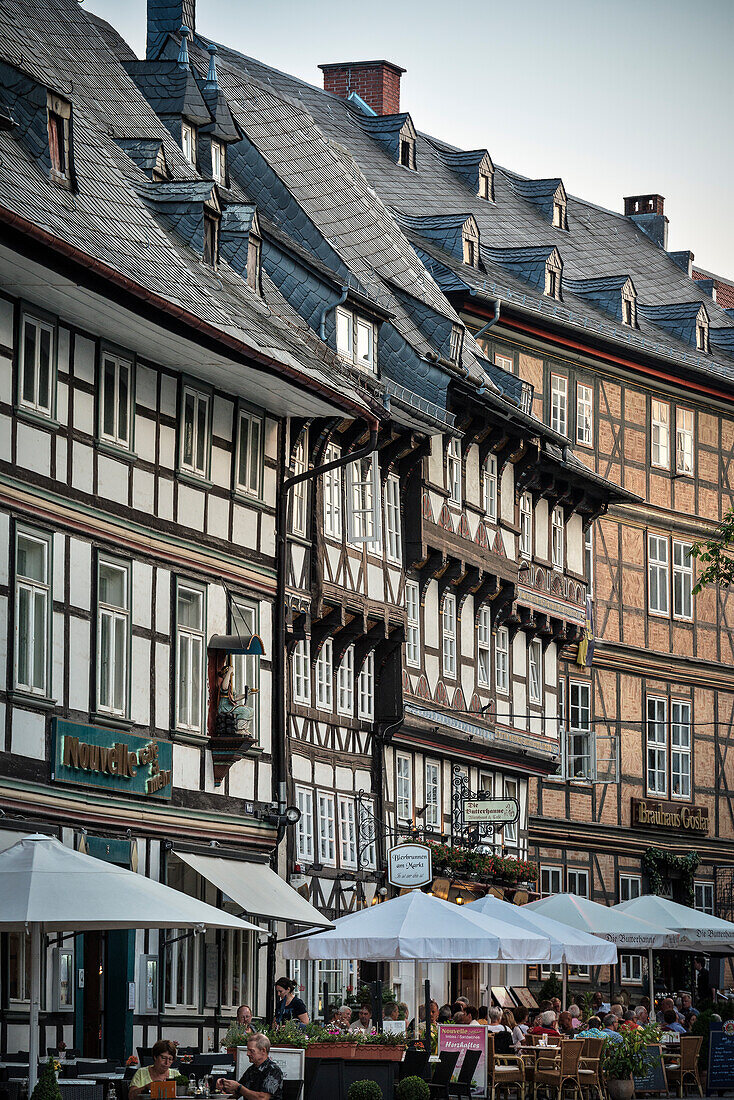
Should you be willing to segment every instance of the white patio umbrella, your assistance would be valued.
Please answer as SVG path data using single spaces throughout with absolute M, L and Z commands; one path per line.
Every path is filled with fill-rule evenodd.
M 39 1048 L 39 1019 L 41 976 L 41 938 L 44 933 L 52 932 L 141 928 L 182 928 L 202 930 L 207 927 L 262 931 L 258 926 L 231 915 L 169 887 L 123 868 L 74 851 L 53 837 L 32 835 L 0 853 L 0 929 L 4 931 L 29 931 L 31 936 L 31 977 L 29 1059 L 29 1095 L 36 1083 Z
M 594 965 L 614 964 L 617 960 L 617 949 L 613 944 L 572 926 L 535 912 L 528 912 L 528 905 L 518 906 L 490 894 L 466 906 L 489 917 L 495 917 L 547 935 L 551 943 L 550 963 L 562 963 L 563 993 L 563 1007 L 567 1006 L 567 964 Z

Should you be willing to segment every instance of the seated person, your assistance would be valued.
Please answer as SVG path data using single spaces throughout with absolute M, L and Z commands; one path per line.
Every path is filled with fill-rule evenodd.
M 534 1026 L 530 1028 L 528 1033 L 532 1035 L 548 1035 L 559 1036 L 560 1034 L 556 1026 L 556 1018 L 555 1013 L 552 1009 L 541 1012 L 537 1018 Z
M 569 1011 L 561 1011 L 558 1017 L 558 1022 L 557 1027 L 562 1036 L 570 1037 L 574 1037 L 573 1019 Z
M 682 1017 L 681 1021 L 689 1031 L 692 1024 L 698 1016 L 699 1012 L 692 1004 L 692 999 L 690 993 L 685 992 L 681 994 L 680 1001 L 679 1018 Z
M 575 1004 L 571 1004 L 568 1008 L 568 1011 L 572 1019 L 572 1027 L 575 1032 L 578 1029 L 582 1026 L 581 1021 L 581 1012 L 579 1006 Z
M 470 1025 L 474 1025 L 479 1026 L 478 1021 L 478 1009 L 472 1005 L 468 1005 L 465 1010 L 465 1016 L 469 1017 L 468 1021 Z
M 637 1029 L 640 1025 L 634 1011 L 630 1010 L 626 1010 L 623 1019 L 620 1023 L 620 1030 L 632 1030 Z
M 178 1076 L 178 1071 L 172 1068 L 173 1062 L 177 1054 L 177 1046 L 170 1040 L 160 1039 L 150 1048 L 153 1059 L 152 1065 L 138 1068 L 130 1083 L 128 1095 L 130 1100 L 137 1100 L 143 1092 L 150 1092 L 151 1082 L 165 1081 Z
M 513 1030 L 513 1044 L 517 1050 L 523 1042 L 528 1029 L 528 1008 L 522 1005 L 518 1005 L 513 1012 L 515 1023 Z
M 646 1026 L 649 1021 L 648 1009 L 644 1005 L 640 1004 L 634 1011 L 637 1022 L 639 1026 Z
M 577 1038 L 599 1038 L 604 1036 L 601 1019 L 597 1016 L 591 1016 L 584 1027 L 577 1032 Z
M 358 1010 L 358 1019 L 353 1023 L 349 1029 L 351 1033 L 366 1033 L 372 1030 L 371 1017 L 371 1010 L 369 1005 L 361 1005 Z
M 452 1016 L 451 1006 L 447 1004 L 444 1005 L 439 1008 L 439 1014 L 438 1023 L 446 1023 L 451 1022 Z
M 397 1021 L 399 1018 L 399 1010 L 397 1002 L 390 1002 L 383 1007 L 383 1020 L 388 1020 Z
M 615 1013 L 609 1012 L 604 1018 L 603 1022 L 604 1026 L 602 1030 L 602 1034 L 605 1039 L 616 1042 L 622 1042 L 623 1038 L 619 1033 L 619 1019 Z
M 686 1028 L 682 1024 L 678 1022 L 678 1017 L 674 1008 L 664 1011 L 662 1028 L 663 1032 L 674 1032 L 678 1034 L 686 1034 Z
M 251 1064 L 239 1081 L 220 1078 L 217 1082 L 217 1089 L 242 1100 L 282 1100 L 283 1094 L 282 1086 L 283 1078 L 282 1070 L 270 1058 L 270 1041 L 265 1035 L 257 1034 L 248 1039 L 247 1054 Z
M 349 1031 L 352 1021 L 352 1010 L 350 1006 L 346 1004 L 341 1004 L 336 1011 L 335 1021 L 336 1025 L 342 1030 Z

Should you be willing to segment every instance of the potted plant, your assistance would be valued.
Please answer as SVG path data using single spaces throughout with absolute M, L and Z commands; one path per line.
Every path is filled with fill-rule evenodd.
M 601 1066 L 606 1082 L 607 1090 L 610 1100 L 631 1100 L 634 1093 L 634 1084 L 633 1077 L 644 1074 L 647 1064 L 647 1055 L 646 1048 L 649 1043 L 657 1041 L 660 1033 L 656 1027 L 642 1027 L 635 1029 L 627 1029 L 619 1031 L 620 1041 L 606 1039 L 602 1052 Z
M 306 1058 L 353 1058 L 358 1046 L 358 1040 L 355 1034 L 342 1031 L 337 1027 L 333 1026 L 322 1027 L 315 1025 L 308 1025 L 306 1029 L 308 1040 L 306 1051 Z
M 374 1029 L 363 1034 L 359 1038 L 356 1056 L 358 1060 L 401 1061 L 405 1048 L 405 1035 L 385 1032 L 378 1032 Z
M 430 1100 L 430 1089 L 428 1083 L 418 1076 L 410 1076 L 405 1078 L 397 1084 L 395 1091 L 396 1100 Z
M 244 1025 L 238 1024 L 236 1021 L 231 1024 L 222 1040 L 223 1045 L 225 1046 L 229 1055 L 234 1059 L 236 1056 L 236 1048 L 241 1045 L 245 1045 L 248 1037 L 248 1033 Z
M 383 1100 L 383 1093 L 377 1082 L 365 1079 L 353 1082 L 349 1087 L 347 1093 L 347 1100 Z
M 309 1040 L 307 1032 L 299 1023 L 291 1021 L 272 1027 L 263 1027 L 262 1031 L 270 1040 L 272 1047 L 288 1047 L 302 1049 L 308 1048 Z
M 61 1094 L 54 1066 L 54 1060 L 49 1058 L 43 1069 L 32 1093 L 31 1100 L 61 1100 Z

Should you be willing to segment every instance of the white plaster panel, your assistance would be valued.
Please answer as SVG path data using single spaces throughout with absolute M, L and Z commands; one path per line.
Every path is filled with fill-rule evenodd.
M 204 515 L 205 493 L 186 484 L 180 483 L 178 490 L 178 500 L 177 517 L 178 523 L 191 529 L 204 532 Z
M 547 560 L 549 556 L 549 520 L 548 503 L 546 499 L 540 499 L 535 507 L 535 552 L 536 556 Z
M 133 508 L 148 514 L 153 514 L 154 504 L 155 474 L 135 466 L 132 473 L 133 479 Z
M 465 600 L 462 607 L 459 624 L 460 638 L 460 653 L 473 661 L 474 657 L 475 628 L 474 621 L 474 603 L 473 598 L 470 594 Z
M 68 480 L 68 444 L 66 439 L 56 435 L 55 440 L 56 456 L 55 454 L 56 466 L 56 480 L 66 484 Z
M 207 533 L 213 536 L 224 540 L 228 540 L 229 527 L 229 511 L 230 503 L 227 499 L 211 495 L 208 498 L 207 521 Z
M 153 464 L 157 462 L 156 447 L 156 423 L 138 411 L 136 418 L 135 450 L 140 459 Z
M 363 790 L 368 793 L 371 791 L 371 787 L 372 781 L 370 772 L 364 769 L 357 769 L 354 773 L 354 786 L 355 790 Z
M 93 488 L 93 469 L 94 453 L 91 447 L 74 440 L 72 455 L 73 466 L 72 481 L 73 487 L 87 493 L 91 493 Z
M 173 765 L 174 775 L 173 779 L 175 787 L 191 790 L 198 790 L 200 786 L 200 751 L 197 747 L 173 743 Z
M 13 707 L 11 723 L 11 752 L 23 756 L 41 760 L 45 759 L 45 715 L 23 710 L 18 707 Z
M 150 723 L 150 675 L 151 671 L 150 652 L 150 640 L 134 635 L 132 639 L 131 699 L 132 721 L 147 727 Z
M 235 763 L 229 771 L 229 796 L 250 800 L 255 800 L 255 775 L 254 764 L 252 760 L 246 758 Z
M 92 436 L 94 433 L 94 395 L 78 389 L 74 389 L 74 429 Z
M 67 425 L 68 421 L 68 411 L 69 387 L 67 383 L 62 381 L 58 381 L 56 393 L 56 418 L 60 424 Z
M 265 647 L 266 653 L 270 651 L 272 635 L 272 604 L 267 601 L 259 601 L 259 617 L 260 635 Z
M 12 403 L 13 399 L 13 385 L 12 362 L 10 358 L 0 352 L 0 401 L 8 405 Z
M 272 719 L 272 676 L 270 670 L 261 670 L 260 679 L 260 691 L 258 696 L 259 716 L 258 732 L 259 736 L 259 743 L 265 752 L 270 752 L 272 745 L 271 727 Z
M 276 478 L 277 471 L 271 467 L 265 467 L 263 473 L 263 498 L 269 505 L 275 505 L 277 479 Z
M 161 376 L 161 401 L 160 410 L 162 414 L 169 416 L 176 416 L 177 410 L 177 401 L 178 381 L 175 377 L 162 373 Z
M 227 602 L 224 590 L 220 585 L 210 584 L 207 591 L 207 621 L 208 635 L 227 633 Z
M 235 503 L 233 521 L 233 541 L 238 546 L 257 550 L 257 510 Z M 294 559 L 297 553 L 294 547 Z M 303 552 L 301 549 L 301 558 Z
M 135 392 L 136 404 L 141 405 L 153 411 L 156 409 L 157 395 L 157 375 L 155 371 L 138 363 L 136 370 L 135 383 Z
M 14 347 L 14 306 L 12 302 L 2 299 L 0 302 L 0 344 L 10 348 Z
M 311 768 L 311 763 L 307 758 L 294 754 L 291 758 L 291 763 L 292 773 L 294 780 L 304 783 L 309 783 L 312 781 Z
M 0 417 L 0 459 L 7 462 L 12 461 L 12 449 L 11 418 L 3 414 Z M 0 400 L 4 399 L 0 395 Z
M 234 406 L 232 402 L 221 397 L 215 395 L 213 407 L 213 434 L 221 438 L 231 442 L 232 438 L 234 418 Z
M 168 729 L 170 725 L 169 684 L 169 661 L 170 645 L 162 643 L 156 643 L 155 660 L 156 675 L 155 684 L 155 723 L 157 729 Z
M 49 476 L 50 470 L 51 436 L 49 432 L 43 431 L 19 421 L 17 425 L 17 437 L 16 462 L 19 467 Z
M 158 464 L 162 467 L 171 470 L 175 468 L 175 454 L 176 434 L 173 428 L 166 425 L 160 425 Z
M 90 623 L 71 614 L 69 621 L 69 652 L 75 656 L 70 665 L 69 696 L 69 709 L 88 712 L 90 695 L 89 688 L 89 679 L 91 666 L 90 657 Z
M 63 704 L 64 674 L 66 655 L 66 650 L 64 634 L 64 615 L 60 613 L 53 613 L 52 657 L 52 683 L 51 692 L 54 699 L 59 703 Z
M 517 540 L 514 533 L 503 528 L 501 532 L 505 553 L 508 560 L 514 561 L 516 558 L 516 546 Z
M 514 483 L 514 467 L 509 462 L 505 467 L 502 473 L 500 490 L 501 506 L 501 516 L 510 522 L 514 522 L 515 514 Z
M 270 763 L 266 761 L 261 761 L 259 765 L 258 774 L 258 783 L 255 797 L 259 800 L 266 802 L 271 800 L 272 796 L 272 767 Z
M 329 764 L 317 761 L 314 764 L 314 777 L 317 784 L 328 789 L 333 789 L 335 785 L 333 769 Z
M 7 685 L 7 649 L 9 640 L 7 627 L 8 621 L 8 598 L 4 595 L 0 595 L 0 688 L 5 689 Z
M 172 480 L 164 477 L 158 477 L 158 518 L 166 520 L 173 520 L 173 507 L 174 485 Z
M 52 550 L 53 564 L 53 597 L 57 600 L 63 601 L 65 598 L 65 575 L 66 563 L 65 559 L 66 549 L 66 536 L 60 532 L 56 532 L 53 537 L 53 546 Z
M 557 683 L 557 670 L 558 666 L 557 659 L 557 651 L 555 645 L 551 644 L 546 648 L 544 656 L 544 683 L 546 687 L 556 688 Z
M 580 574 L 584 573 L 584 539 L 582 517 L 576 513 L 569 518 L 566 528 L 566 541 L 567 563 L 569 570 Z
M 354 782 L 352 770 L 344 767 L 336 766 L 336 788 L 341 791 L 348 791 L 350 792 L 354 790 Z
M 217 446 L 213 446 L 211 452 L 211 472 L 210 477 L 213 484 L 221 488 L 229 489 L 232 481 L 232 457 L 230 453 Z
M 126 505 L 128 501 L 128 488 L 130 473 L 130 468 L 127 463 L 118 461 L 103 454 L 98 454 L 98 498 L 110 500 Z
M 264 431 L 264 454 L 270 458 L 277 459 L 278 453 L 278 421 L 266 417 Z
M 442 436 L 433 436 L 430 441 L 431 449 L 427 460 L 428 480 L 433 483 L 439 485 L 444 485 L 444 463 L 443 459 L 444 451 L 444 440 Z
M 91 545 L 71 536 L 69 545 L 70 561 L 70 602 L 71 606 L 86 610 L 91 609 Z
M 435 689 L 436 684 L 440 675 L 440 665 L 439 658 L 432 654 L 426 654 L 424 658 L 424 670 L 428 682 L 432 693 Z
M 0 512 L 0 584 L 7 584 L 9 580 L 10 525 L 8 512 Z
M 147 628 L 151 627 L 151 612 L 153 573 L 152 566 L 135 559 L 132 564 L 132 616 L 134 624 Z
M 275 556 L 275 517 L 264 512 L 261 516 L 261 544 L 260 549 L 263 554 L 270 556 Z
M 61 324 L 58 329 L 57 340 L 57 358 L 58 370 L 67 373 L 69 372 L 70 352 L 70 333 L 68 329 Z
M 382 567 L 368 561 L 367 572 L 368 596 L 373 599 L 383 603 L 384 600 L 384 575 Z
M 77 378 L 91 384 L 95 383 L 95 347 L 94 342 L 78 334 L 75 339 L 74 362 L 74 373 Z
M 171 628 L 170 611 L 171 577 L 170 571 L 158 567 L 156 574 L 156 630 L 160 633 L 168 635 Z
M 466 499 L 474 504 L 478 507 L 481 507 L 481 495 L 479 461 L 479 451 L 477 445 L 472 445 L 469 449 L 467 453 L 465 465 L 465 495 Z

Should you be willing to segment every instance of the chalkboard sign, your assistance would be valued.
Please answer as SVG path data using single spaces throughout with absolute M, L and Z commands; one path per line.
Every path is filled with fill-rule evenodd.
M 712 1023 L 709 1038 L 708 1078 L 707 1093 L 709 1093 L 714 1089 L 729 1089 L 734 1088 L 734 1036 L 725 1035 L 720 1023 L 716 1029 L 716 1024 Z
M 646 1049 L 646 1069 L 642 1074 L 634 1076 L 634 1083 L 635 1093 L 668 1093 L 668 1086 L 662 1054 L 661 1044 L 647 1044 Z

